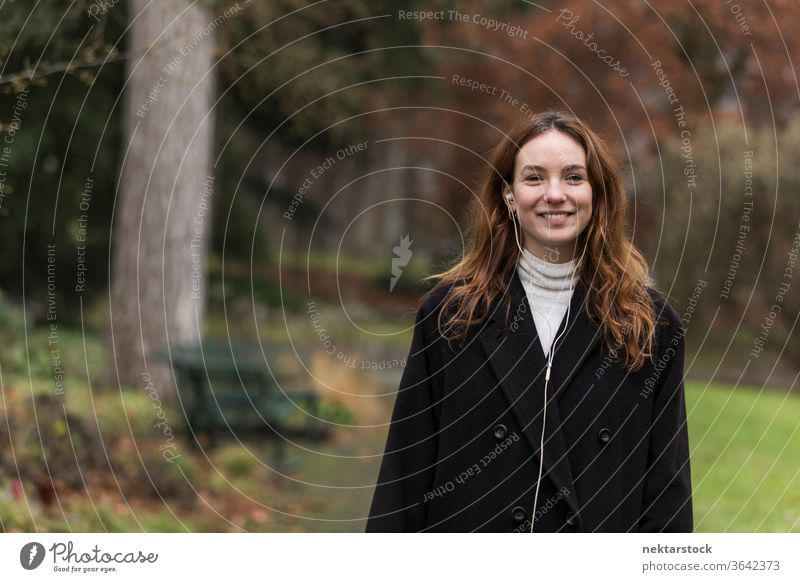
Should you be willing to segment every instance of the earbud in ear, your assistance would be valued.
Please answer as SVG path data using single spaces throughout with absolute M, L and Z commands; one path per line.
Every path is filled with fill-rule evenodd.
M 514 200 L 513 195 L 510 191 L 505 194 L 506 201 L 507 200 L 506 204 L 509 215 L 513 220 L 513 216 L 515 213 L 515 209 L 513 205 Z

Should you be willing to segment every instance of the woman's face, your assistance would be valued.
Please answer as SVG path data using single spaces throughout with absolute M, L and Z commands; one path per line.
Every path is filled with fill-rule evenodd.
M 514 197 L 513 206 L 517 213 L 523 234 L 525 248 L 539 258 L 553 262 L 561 263 L 575 258 L 576 242 L 578 237 L 588 224 L 592 215 L 592 188 L 589 182 L 586 164 L 586 155 L 581 145 L 570 136 L 558 130 L 552 129 L 526 142 L 517 154 L 515 159 L 512 189 Z

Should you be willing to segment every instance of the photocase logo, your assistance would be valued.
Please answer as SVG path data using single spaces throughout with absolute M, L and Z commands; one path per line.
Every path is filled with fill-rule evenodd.
M 33 570 L 40 566 L 45 557 L 45 549 L 43 545 L 37 542 L 30 542 L 23 546 L 20 552 L 20 562 L 23 568 L 27 570 Z
M 547 254 L 546 260 L 552 262 L 557 263 L 559 258 L 560 252 L 558 248 L 546 246 Z
M 407 265 L 412 255 L 410 247 L 414 240 L 409 240 L 409 235 L 407 234 L 400 239 L 400 245 L 393 247 L 394 256 L 392 260 L 392 277 L 390 283 L 390 292 L 393 290 L 403 271 L 403 267 Z

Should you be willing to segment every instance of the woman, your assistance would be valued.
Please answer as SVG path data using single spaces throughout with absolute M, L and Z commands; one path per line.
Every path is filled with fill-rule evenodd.
M 560 111 L 538 114 L 506 135 L 494 150 L 473 209 L 470 246 L 463 259 L 445 273 L 423 299 L 417 315 L 412 344 L 398 392 L 366 531 L 619 532 L 692 531 L 692 502 L 683 379 L 684 333 L 678 316 L 661 293 L 648 284 L 648 266 L 625 233 L 626 199 L 620 172 L 604 142 L 578 118 Z

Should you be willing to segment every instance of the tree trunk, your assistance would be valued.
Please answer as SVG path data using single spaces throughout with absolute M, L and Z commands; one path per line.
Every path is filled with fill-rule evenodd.
M 210 167 L 214 119 L 209 115 L 214 93 L 214 82 L 210 71 L 214 50 L 214 22 L 196 1 L 182 0 L 163 2 L 132 0 L 130 5 L 132 58 L 128 63 L 128 80 L 125 97 L 126 140 L 113 235 L 113 262 L 110 312 L 112 364 L 120 384 L 139 385 L 151 380 L 160 394 L 168 396 L 174 393 L 174 381 L 168 364 L 153 357 L 152 351 L 173 344 L 196 343 L 201 335 L 205 298 L 207 239 L 211 231 L 210 210 L 214 185 Z

